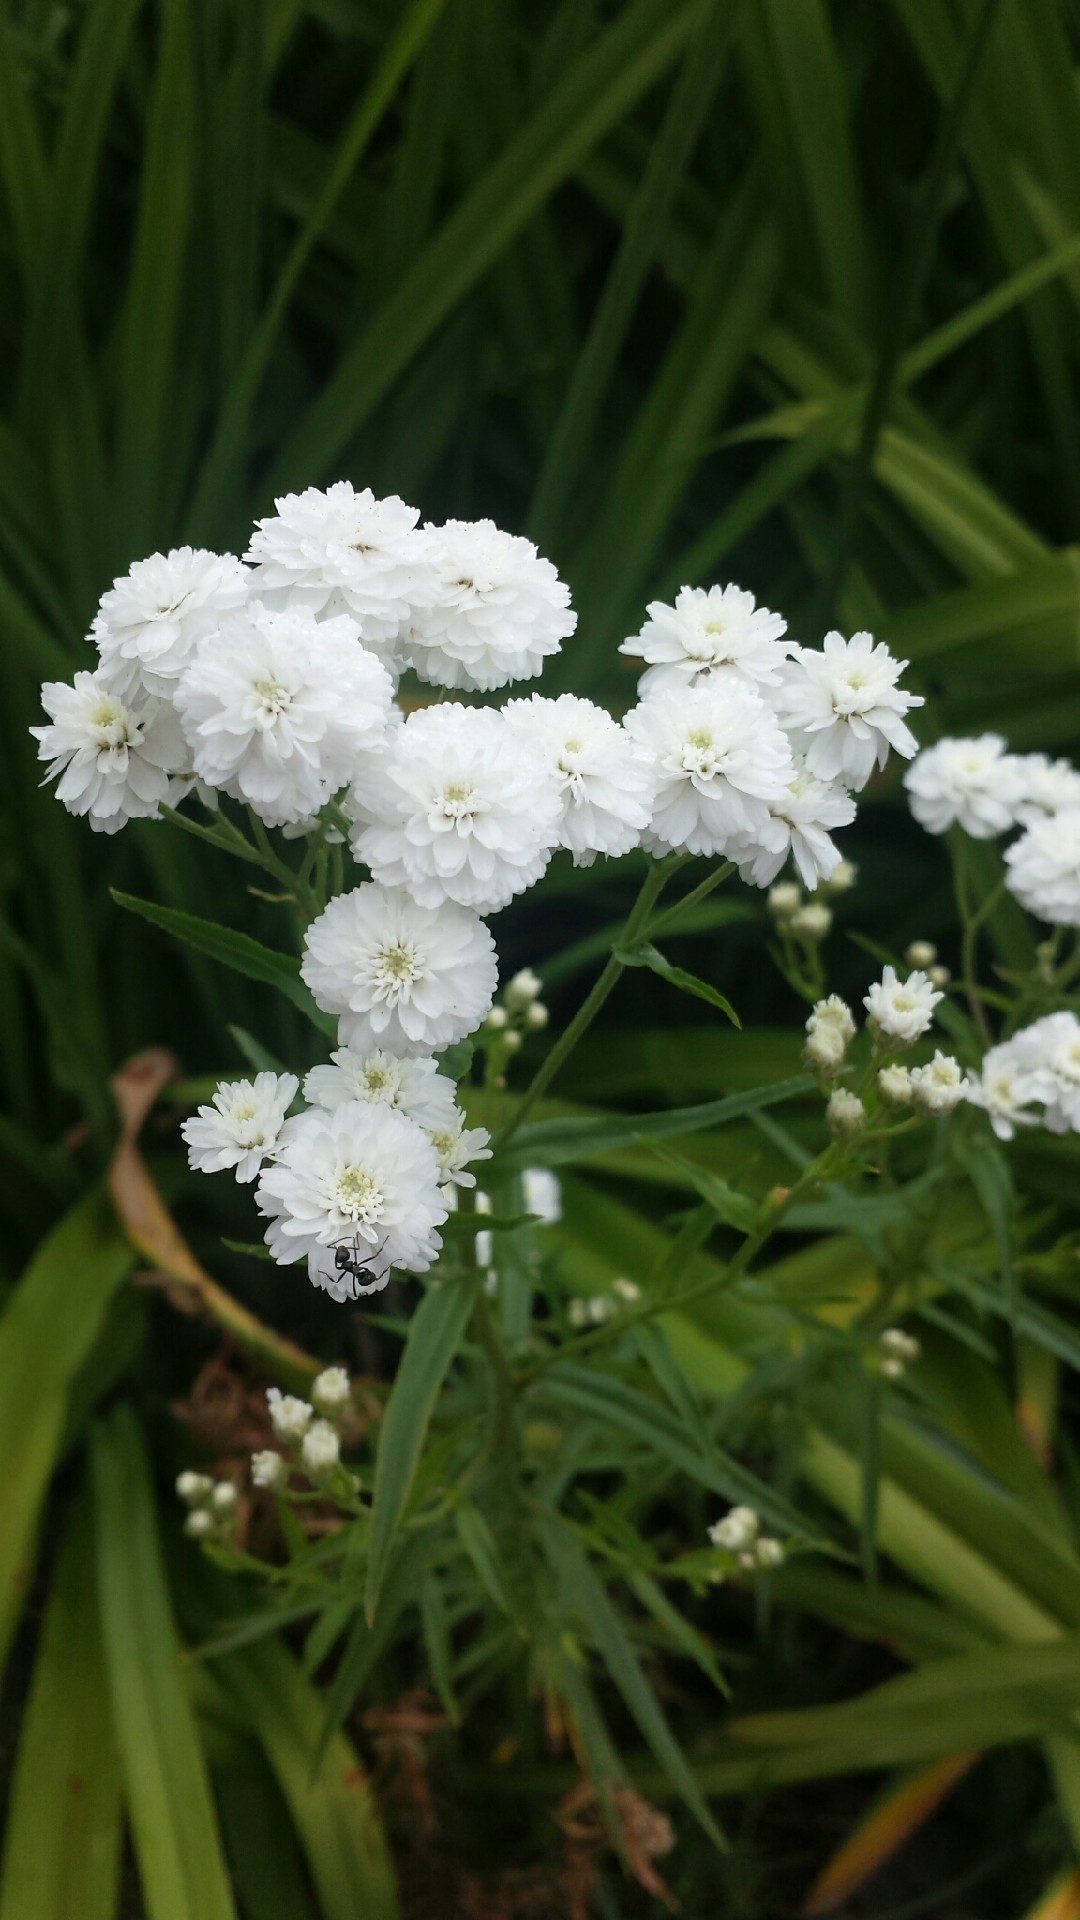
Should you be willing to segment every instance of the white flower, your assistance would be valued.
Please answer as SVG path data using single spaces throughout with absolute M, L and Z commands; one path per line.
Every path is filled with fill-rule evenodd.
M 883 643 L 875 644 L 870 634 L 861 631 L 846 642 L 838 632 L 829 632 L 820 651 L 797 646 L 775 701 L 782 726 L 799 736 L 809 771 L 825 780 L 839 780 L 856 790 L 864 786 L 874 769 L 885 765 L 890 746 L 908 759 L 916 753 L 917 742 L 902 718 L 911 708 L 924 704 L 921 697 L 900 690 L 896 683 L 907 662 L 895 660 Z
M 815 1004 L 806 1023 L 807 1041 L 804 1052 L 807 1063 L 812 1069 L 827 1076 L 834 1074 L 843 1062 L 847 1046 L 855 1034 L 856 1028 L 852 1014 L 845 1002 L 838 995 L 831 995 Z
M 45 782 L 57 779 L 57 796 L 71 814 L 88 817 L 92 830 L 112 835 L 133 818 L 156 818 L 160 803 L 168 797 L 171 776 L 184 768 L 190 756 L 172 708 L 154 698 L 133 699 L 129 705 L 106 685 L 100 672 L 79 671 L 72 684 L 48 681 L 41 689 L 42 703 L 53 724 L 31 727 L 41 760 L 49 762 Z
M 920 753 L 903 777 L 914 818 L 929 832 L 940 835 L 955 823 L 974 838 L 986 840 L 1009 830 L 1016 822 L 1017 808 L 1025 793 L 1020 761 L 1006 752 L 1006 743 L 999 735 L 987 734 L 973 739 L 947 738 Z
M 330 1110 L 348 1101 L 371 1101 L 395 1107 L 430 1132 L 453 1126 L 458 1112 L 454 1082 L 440 1072 L 433 1058 L 400 1057 L 380 1048 L 364 1055 L 345 1047 L 332 1054 L 333 1065 L 319 1065 L 309 1072 L 304 1083 L 305 1098 L 311 1103 Z
M 926 1115 L 938 1117 L 952 1113 L 966 1096 L 966 1079 L 956 1059 L 935 1051 L 932 1061 L 925 1065 L 912 1068 L 910 1074 L 912 1102 L 916 1110 Z
M 758 1566 L 765 1569 L 772 1569 L 782 1564 L 785 1557 L 783 1544 L 773 1537 L 763 1536 L 757 1540 L 754 1550 L 755 1561 Z
M 562 1190 L 560 1181 L 553 1171 L 546 1168 L 526 1168 L 522 1174 L 522 1199 L 526 1211 L 536 1216 L 547 1225 L 557 1223 L 562 1217 Z
M 1028 911 L 1055 926 L 1080 925 L 1080 807 L 1069 807 L 1059 813 L 1035 820 L 1005 854 L 1008 888 Z
M 770 802 L 767 820 L 734 851 L 742 879 L 761 888 L 770 885 L 790 854 L 807 889 L 814 890 L 820 880 L 828 879 L 840 864 L 841 857 L 829 835 L 830 830 L 846 826 L 855 818 L 855 803 L 844 787 L 817 779 L 803 766 L 797 766 L 782 797 Z
M 724 676 L 689 687 L 669 689 L 649 696 L 626 716 L 625 729 L 653 757 L 659 781 L 652 822 L 643 839 L 655 852 L 676 849 L 707 855 L 725 853 L 766 828 L 770 805 L 784 797 L 793 771 L 789 745 L 770 708 L 743 681 Z
M 315 1476 L 327 1475 L 338 1463 L 340 1458 L 340 1443 L 338 1434 L 330 1422 L 324 1419 L 317 1419 L 308 1429 L 301 1444 L 301 1460 L 306 1471 Z
M 377 499 L 369 488 L 357 492 L 348 481 L 339 481 L 324 491 L 314 488 L 276 500 L 277 515 L 258 522 L 246 557 L 255 564 L 255 592 L 271 604 L 306 605 L 322 616 L 348 611 L 359 622 L 363 643 L 395 670 L 400 670 L 398 642 L 418 606 L 430 602 L 437 590 L 434 570 L 427 555 L 425 539 L 417 529 L 419 513 L 396 496 Z
M 924 972 L 915 969 L 904 982 L 899 980 L 893 967 L 885 966 L 881 981 L 873 984 L 864 999 L 875 1035 L 881 1039 L 900 1045 L 909 1045 L 927 1031 L 932 1023 L 933 1009 L 944 996 L 936 990 Z
M 281 1483 L 285 1475 L 285 1464 L 281 1454 L 271 1448 L 254 1452 L 251 1459 L 251 1475 L 254 1486 L 269 1490 Z
M 177 1478 L 175 1484 L 177 1494 L 184 1503 L 190 1506 L 200 1505 L 209 1499 L 213 1493 L 214 1483 L 209 1476 L 186 1469 Z
M 274 1151 L 285 1122 L 286 1114 L 299 1089 L 299 1080 L 292 1075 L 263 1071 L 252 1081 L 221 1083 L 215 1091 L 212 1104 L 200 1106 L 198 1114 L 182 1122 L 181 1133 L 188 1146 L 189 1165 L 194 1169 L 211 1174 L 233 1168 L 238 1182 L 254 1181 L 266 1157 Z
M 363 1054 L 378 1047 L 403 1055 L 429 1054 L 467 1036 L 483 1021 L 491 1006 L 498 978 L 494 942 L 479 917 L 447 902 L 435 908 L 420 906 L 406 895 L 369 883 L 334 898 L 307 930 L 301 973 L 320 1007 L 339 1016 L 339 1035 L 345 1046 Z
M 228 618 L 211 640 L 203 643 L 177 686 L 176 701 L 194 753 L 194 771 L 209 784 L 249 804 L 269 826 L 297 823 L 316 812 L 352 778 L 359 757 L 379 747 L 386 735 L 393 696 L 392 679 L 374 655 L 360 645 L 357 624 L 345 616 L 319 623 L 306 606 L 276 612 L 258 605 Z
M 880 1094 L 887 1104 L 896 1108 L 904 1108 L 912 1104 L 913 1092 L 911 1071 L 905 1066 L 899 1063 L 890 1063 L 880 1069 L 877 1075 L 877 1083 Z
M 742 1505 L 732 1508 L 708 1529 L 708 1537 L 714 1545 L 735 1552 L 750 1547 L 758 1537 L 760 1522 L 757 1513 L 750 1507 Z
M 295 1396 L 282 1394 L 275 1386 L 265 1392 L 272 1426 L 279 1439 L 293 1441 L 303 1436 L 315 1415 L 311 1405 Z
M 839 1087 L 831 1094 L 826 1106 L 826 1119 L 832 1133 L 838 1140 L 858 1134 L 864 1128 L 867 1118 L 866 1110 L 861 1099 L 849 1089 Z
M 566 693 L 552 700 L 536 694 L 509 702 L 504 710 L 508 719 L 539 745 L 562 799 L 560 843 L 572 853 L 576 866 L 590 866 L 598 853 L 618 857 L 636 846 L 649 823 L 657 781 L 651 758 L 609 714 L 591 701 Z
M 323 1370 L 316 1378 L 312 1386 L 312 1400 L 317 1410 L 324 1415 L 339 1416 L 350 1401 L 350 1383 L 348 1374 L 342 1366 L 333 1366 Z
M 414 712 L 396 734 L 374 774 L 358 779 L 352 793 L 359 825 L 353 842 L 358 857 L 369 865 L 375 879 L 388 886 L 407 888 L 422 905 L 433 908 L 448 900 L 482 913 L 495 912 L 541 877 L 559 840 L 563 800 L 540 750 L 495 710 L 469 708 L 453 703 Z
M 668 686 L 686 685 L 719 670 L 734 670 L 752 683 L 775 685 L 790 646 L 780 643 L 787 626 L 782 617 L 755 603 L 754 595 L 733 584 L 702 589 L 685 586 L 679 591 L 673 607 L 659 601 L 648 604 L 648 619 L 638 635 L 626 640 L 618 651 L 650 663 L 638 686 L 642 696 Z
M 487 519 L 473 522 L 453 520 L 424 530 L 425 551 L 434 568 L 437 585 L 432 601 L 414 611 L 406 643 L 413 666 L 421 679 L 447 687 L 493 690 L 511 681 L 534 677 L 577 626 L 568 591 L 555 569 L 527 539 L 504 532 Z
M 126 697 L 141 689 L 170 697 L 178 678 L 188 665 L 196 644 L 219 626 L 224 617 L 245 604 L 251 584 L 251 574 L 236 557 L 184 547 L 138 561 L 103 596 L 89 634 L 100 651 L 102 682 Z
M 447 1207 L 441 1192 L 437 1155 L 427 1135 L 412 1121 L 388 1106 L 357 1102 L 345 1104 L 329 1112 L 313 1107 L 297 1118 L 279 1150 L 277 1161 L 263 1171 L 255 1199 L 270 1223 L 265 1236 L 274 1258 L 282 1265 L 307 1257 L 310 1280 L 337 1300 L 354 1299 L 384 1287 L 394 1266 L 423 1273 L 437 1257 L 441 1243 L 436 1229 L 446 1219 Z
M 1010 1041 L 989 1049 L 983 1060 L 980 1075 L 968 1081 L 966 1099 L 986 1111 L 997 1138 L 1011 1140 L 1017 1127 L 1037 1124 L 1040 1117 L 1029 1109 L 1028 1102 L 1033 1090 L 1030 1076 L 1023 1065 L 1014 1043 Z
M 463 1110 L 455 1107 L 448 1124 L 428 1130 L 438 1158 L 441 1180 L 455 1187 L 475 1187 L 475 1176 L 467 1170 L 472 1161 L 491 1159 L 490 1136 L 485 1128 L 468 1128 Z
M 1054 814 L 1069 808 L 1080 808 L 1080 772 L 1065 759 L 1050 760 L 1046 754 L 1033 753 L 1015 757 L 1022 785 L 1022 797 L 1015 810 L 1017 821 L 1028 825 L 1043 814 Z
M 1052 1132 L 1080 1131 L 1080 1022 L 1071 1011 L 1061 1011 L 1041 1018 L 992 1049 L 985 1055 L 979 1080 L 965 1088 L 968 1099 L 986 1110 L 1000 1138 L 1011 1139 L 1016 1126 L 1042 1123 Z

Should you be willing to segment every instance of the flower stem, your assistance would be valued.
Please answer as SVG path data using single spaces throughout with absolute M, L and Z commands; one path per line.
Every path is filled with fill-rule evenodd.
M 504 1147 L 543 1094 L 611 994 L 625 969 L 625 962 L 616 958 L 613 952 L 590 992 L 537 1071 L 516 1112 L 497 1138 L 496 1149 Z M 641 942 L 644 928 L 651 910 L 667 881 L 683 862 L 683 856 L 671 862 L 651 862 L 643 884 L 618 942 L 619 950 L 624 951 Z
M 645 938 L 650 942 L 682 916 L 684 912 L 697 906 L 717 887 L 725 881 L 734 870 L 734 863 L 729 861 L 722 864 L 710 873 L 694 888 L 660 915 L 646 930 Z

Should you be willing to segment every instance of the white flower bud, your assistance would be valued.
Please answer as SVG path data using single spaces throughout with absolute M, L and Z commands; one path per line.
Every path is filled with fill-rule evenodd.
M 611 1298 L 605 1295 L 594 1296 L 587 1304 L 589 1321 L 595 1325 L 603 1324 L 610 1318 L 615 1310 L 615 1305 Z
M 898 1359 L 905 1365 L 913 1363 L 921 1355 L 921 1345 L 917 1338 L 898 1327 L 888 1327 L 879 1336 L 879 1346 L 884 1355 Z
M 326 1474 L 337 1465 L 340 1457 L 340 1444 L 337 1432 L 329 1422 L 323 1419 L 316 1419 L 305 1434 L 301 1447 L 301 1458 L 305 1470 L 315 1476 Z
M 805 940 L 816 942 L 824 939 L 831 929 L 833 921 L 832 911 L 821 902 L 809 902 L 797 910 L 790 918 L 788 923 L 790 931 Z
M 542 982 L 531 968 L 526 967 L 514 975 L 506 987 L 503 997 L 507 1008 L 514 1012 L 522 1012 L 537 1000 L 542 990 Z
M 214 1483 L 208 1476 L 188 1470 L 181 1473 L 175 1483 L 176 1491 L 181 1500 L 188 1505 L 194 1507 L 208 1500 L 213 1490 Z
M 505 1008 L 500 1005 L 493 1005 L 483 1024 L 486 1030 L 492 1032 L 501 1032 L 508 1026 L 509 1016 Z
M 589 1316 L 589 1303 L 583 1299 L 575 1297 L 568 1302 L 567 1315 L 570 1325 L 576 1329 L 581 1329 L 587 1324 Z
M 774 1568 L 782 1564 L 784 1559 L 784 1549 L 782 1543 L 775 1538 L 762 1536 L 756 1543 L 755 1554 L 757 1565 L 763 1568 Z
M 848 859 L 841 859 L 830 876 L 819 884 L 819 891 L 829 895 L 838 895 L 850 890 L 856 883 L 858 876 L 858 867 Z
M 537 1000 L 526 1008 L 524 1014 L 524 1026 L 529 1030 L 538 1031 L 544 1029 L 548 1025 L 550 1016 L 547 1006 Z
M 226 1515 L 232 1513 L 236 1507 L 237 1497 L 236 1486 L 230 1481 L 221 1481 L 214 1486 L 210 1500 L 211 1507 L 218 1515 Z
M 856 1029 L 850 1009 L 839 996 L 831 995 L 815 1004 L 806 1023 L 807 1039 L 804 1054 L 807 1066 L 824 1077 L 830 1077 L 838 1071 L 844 1060 L 847 1044 L 854 1036 Z
M 802 890 L 795 882 L 781 882 L 771 888 L 767 896 L 767 909 L 774 919 L 781 923 L 788 922 L 800 908 L 803 898 Z
M 913 1091 L 910 1072 L 905 1066 L 895 1063 L 884 1067 L 878 1072 L 877 1085 L 882 1098 L 892 1107 L 903 1108 L 912 1105 Z
M 937 961 L 937 947 L 930 942 L 925 940 L 913 940 L 905 950 L 905 960 L 909 967 L 924 970 L 929 968 Z
M 943 988 L 948 985 L 952 977 L 949 967 L 939 964 L 928 967 L 928 976 L 932 984 L 938 988 Z
M 846 1088 L 837 1088 L 830 1096 L 826 1109 L 826 1116 L 831 1131 L 836 1139 L 849 1138 L 859 1133 L 865 1126 L 867 1117 L 865 1108 L 860 1098 Z
M 522 1038 L 520 1032 L 510 1029 L 503 1035 L 503 1045 L 507 1054 L 516 1054 L 522 1047 Z
M 214 1517 L 204 1508 L 198 1508 L 188 1513 L 185 1522 L 185 1531 L 194 1538 L 206 1538 L 213 1534 L 215 1527 Z
M 253 1483 L 256 1487 L 267 1489 L 277 1486 L 285 1477 L 285 1463 L 281 1454 L 273 1450 L 262 1450 L 254 1453 L 251 1460 L 251 1475 Z
M 913 1105 L 918 1112 L 931 1117 L 940 1117 L 950 1114 L 967 1097 L 968 1083 L 956 1059 L 936 1051 L 930 1063 L 912 1069 L 910 1075 Z
M 754 1509 L 744 1505 L 739 1505 L 732 1508 L 708 1529 L 708 1537 L 715 1546 L 731 1551 L 737 1552 L 752 1545 L 757 1540 L 760 1524 L 759 1518 Z
M 342 1366 L 335 1366 L 323 1370 L 314 1381 L 312 1388 L 312 1399 L 315 1407 L 321 1414 L 333 1417 L 340 1414 L 348 1405 L 350 1397 L 350 1383 L 348 1374 Z
M 314 1409 L 310 1404 L 292 1395 L 284 1395 L 274 1386 L 267 1390 L 267 1401 L 272 1425 L 277 1436 L 284 1440 L 298 1440 L 304 1435 L 314 1416 Z
M 612 1292 L 621 1300 L 627 1304 L 633 1304 L 639 1301 L 641 1297 L 641 1289 L 634 1281 L 626 1277 L 621 1276 L 614 1279 L 612 1283 Z
M 898 1379 L 902 1377 L 905 1371 L 905 1364 L 898 1356 L 888 1355 L 880 1361 L 880 1371 L 883 1376 L 890 1379 Z

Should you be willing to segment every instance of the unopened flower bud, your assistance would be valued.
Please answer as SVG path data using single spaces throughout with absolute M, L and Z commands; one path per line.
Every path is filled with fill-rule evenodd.
M 833 918 L 832 911 L 822 902 L 809 902 L 797 910 L 791 917 L 788 924 L 790 932 L 808 941 L 817 942 L 826 938 L 832 926 Z
M 933 964 L 928 969 L 928 976 L 933 986 L 943 988 L 948 985 L 952 977 L 949 967 L 939 964 Z
M 905 962 L 913 969 L 928 969 L 937 961 L 937 947 L 930 942 L 925 940 L 913 940 L 905 950 Z
M 537 1001 L 526 1008 L 523 1019 L 526 1029 L 537 1031 L 544 1029 L 549 1023 L 549 1011 L 546 1005 Z
M 185 1531 L 194 1538 L 206 1538 L 213 1534 L 215 1527 L 215 1522 L 211 1513 L 204 1508 L 198 1508 L 188 1513 L 185 1522 Z
M 628 1304 L 633 1304 L 641 1299 L 641 1289 L 633 1280 L 621 1276 L 614 1279 L 612 1283 L 612 1291 L 619 1299 Z
M 178 1477 L 175 1484 L 177 1494 L 184 1503 L 193 1507 L 206 1501 L 212 1494 L 214 1483 L 208 1476 L 188 1470 L 181 1473 Z
M 281 1454 L 271 1449 L 256 1451 L 251 1458 L 251 1475 L 253 1483 L 256 1487 L 267 1489 L 277 1486 L 285 1476 L 285 1463 Z
M 708 1529 L 708 1537 L 715 1546 L 734 1552 L 750 1547 L 757 1539 L 760 1523 L 757 1513 L 750 1506 L 738 1505 L 731 1509 Z
M 316 1476 L 330 1472 L 338 1463 L 340 1456 L 340 1441 L 335 1429 L 326 1419 L 316 1419 L 305 1434 L 301 1447 L 302 1464 L 307 1472 Z
M 507 1054 L 515 1054 L 520 1050 L 522 1043 L 521 1033 L 513 1029 L 509 1029 L 504 1033 L 502 1044 Z
M 835 1074 L 843 1063 L 847 1045 L 857 1031 L 851 1011 L 839 996 L 831 995 L 815 1004 L 806 1023 L 807 1040 L 803 1055 L 807 1064 L 813 1071 L 827 1078 Z
M 756 1542 L 755 1555 L 757 1565 L 763 1568 L 774 1568 L 782 1564 L 784 1557 L 784 1548 L 780 1541 L 771 1537 L 763 1536 Z
M 860 1098 L 849 1090 L 841 1087 L 834 1090 L 827 1103 L 826 1114 L 828 1124 L 835 1138 L 840 1139 L 854 1137 L 865 1127 L 867 1117 L 865 1108 Z
M 488 1014 L 483 1024 L 485 1029 L 491 1032 L 500 1032 L 508 1026 L 509 1016 L 505 1008 L 500 1005 L 493 1005 Z
M 802 890 L 795 882 L 781 882 L 771 888 L 767 896 L 767 909 L 774 919 L 781 923 L 787 922 L 800 908 L 803 898 Z
M 887 1356 L 897 1358 L 905 1364 L 911 1364 L 920 1357 L 921 1345 L 918 1339 L 899 1327 L 890 1327 L 883 1330 L 879 1338 L 879 1345 L 883 1354 Z
M 858 873 L 856 865 L 847 859 L 841 859 L 830 876 L 819 883 L 819 891 L 828 895 L 838 895 L 850 890 L 856 884 Z
M 507 1008 L 514 1012 L 520 1012 L 536 1001 L 542 990 L 542 982 L 531 968 L 526 967 L 514 975 L 506 987 L 503 997 Z
M 881 1068 L 877 1077 L 877 1085 L 882 1098 L 891 1106 L 897 1108 L 906 1108 L 912 1104 L 913 1092 L 910 1071 L 904 1066 L 896 1063 Z
M 237 1494 L 234 1484 L 230 1481 L 221 1481 L 214 1486 L 210 1499 L 210 1505 L 215 1512 L 220 1515 L 230 1514 L 236 1508 Z
M 321 1414 L 332 1417 L 339 1416 L 349 1403 L 350 1395 L 350 1385 L 348 1373 L 342 1366 L 335 1366 L 323 1370 L 316 1378 L 311 1389 L 314 1406 Z

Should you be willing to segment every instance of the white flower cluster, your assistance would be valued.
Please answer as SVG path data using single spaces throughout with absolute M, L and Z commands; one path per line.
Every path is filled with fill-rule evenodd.
M 991 839 L 1020 828 L 1024 830 L 1006 851 L 1007 886 L 1028 911 L 1055 926 L 1080 926 L 1080 772 L 1064 759 L 1052 760 L 1044 754 L 1011 755 L 1002 737 L 990 734 L 973 739 L 947 738 L 919 754 L 905 776 L 913 816 L 927 830 L 938 835 L 955 825 L 976 839 Z
M 192 1470 L 182 1471 L 176 1481 L 176 1492 L 187 1509 L 185 1531 L 195 1539 L 223 1541 L 230 1539 L 235 1524 L 237 1507 L 237 1493 L 234 1483 L 227 1479 L 216 1481 L 209 1476 Z
M 782 1564 L 785 1557 L 783 1544 L 778 1539 L 761 1534 L 759 1514 L 749 1506 L 739 1505 L 732 1508 L 708 1529 L 708 1537 L 714 1546 L 734 1556 L 739 1567 L 745 1571 L 773 1569 Z
M 255 1487 L 285 1491 L 293 1467 L 318 1486 L 334 1482 L 340 1462 L 340 1425 L 352 1399 L 348 1373 L 339 1365 L 324 1369 L 313 1381 L 311 1403 L 272 1387 L 265 1394 L 271 1423 L 282 1450 L 271 1448 L 254 1452 L 251 1462 L 251 1477 Z
M 566 586 L 530 543 L 485 521 L 422 525 L 416 509 L 344 482 L 283 498 L 256 527 L 244 559 L 185 547 L 139 562 L 104 595 L 91 630 L 98 666 L 42 690 L 50 724 L 33 729 L 62 802 L 105 833 L 192 795 L 213 810 L 225 798 L 251 811 L 255 829 L 349 840 L 360 871 L 308 926 L 301 974 L 319 1006 L 337 1017 L 339 1049 L 307 1078 L 299 1111 L 295 1078 L 269 1072 L 225 1086 L 183 1126 L 192 1165 L 254 1183 L 271 1253 L 282 1264 L 306 1259 L 311 1280 L 341 1301 L 382 1288 L 394 1266 L 421 1273 L 433 1263 L 454 1189 L 474 1183 L 468 1166 L 488 1154 L 486 1133 L 469 1125 L 435 1056 L 483 1028 L 496 1071 L 547 1016 L 526 969 L 496 1007 L 496 947 L 483 920 L 540 879 L 560 847 L 580 866 L 639 847 L 730 858 L 753 885 L 768 887 L 790 855 L 808 889 L 844 869 L 830 834 L 854 818 L 854 794 L 893 748 L 910 757 L 916 747 L 903 716 L 920 701 L 897 687 L 901 665 L 867 635 L 828 636 L 820 653 L 788 641 L 784 621 L 736 586 L 681 590 L 673 607 L 656 604 L 626 651 L 646 662 L 637 704 L 621 723 L 586 698 L 530 694 L 493 707 L 453 698 L 405 710 L 395 696 L 403 673 L 456 694 L 489 693 L 537 674 L 576 628 Z M 804 938 L 822 938 L 829 910 L 808 904 Z
M 979 1077 L 967 1085 L 966 1098 L 985 1110 L 999 1139 L 1011 1139 L 1018 1127 L 1042 1124 L 1052 1133 L 1080 1132 L 1080 1021 L 1072 1011 L 1059 1011 L 1041 1018 L 987 1051 Z
M 898 1327 L 888 1327 L 879 1335 L 879 1370 L 886 1379 L 895 1380 L 901 1379 L 910 1366 L 917 1361 L 921 1353 L 921 1345 L 918 1339 Z

